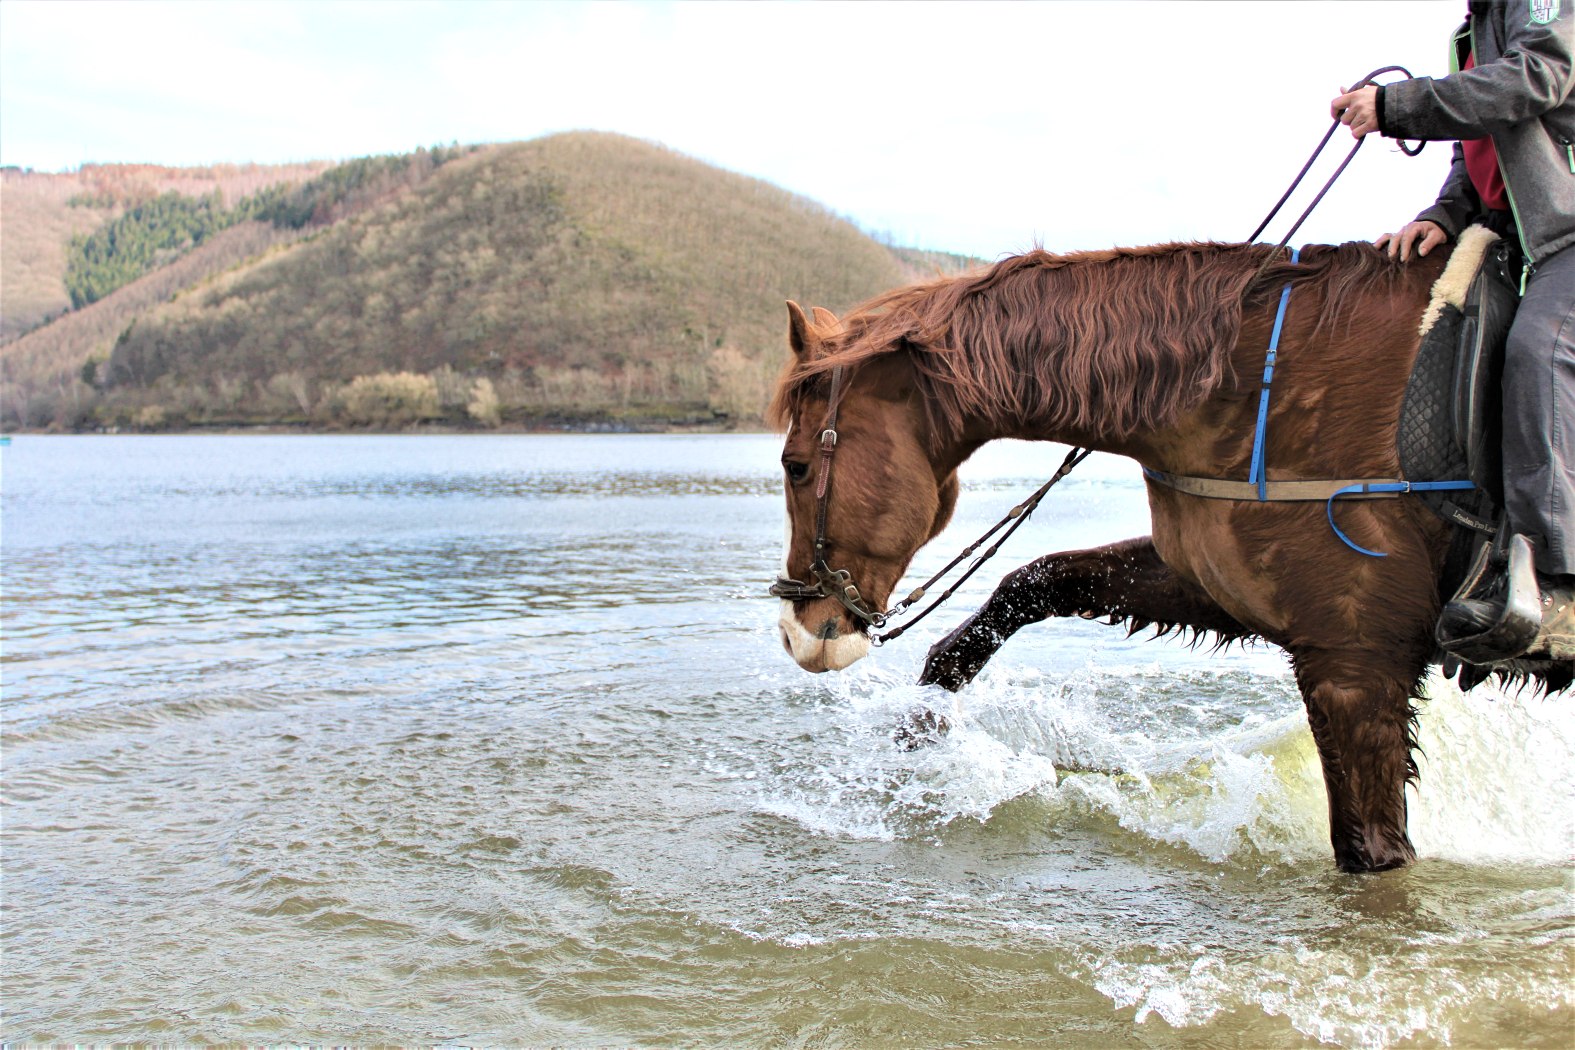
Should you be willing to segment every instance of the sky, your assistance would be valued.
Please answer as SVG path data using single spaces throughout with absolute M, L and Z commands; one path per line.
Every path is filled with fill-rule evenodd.
M 1448 35 L 1464 14 L 1464 0 L 1381 2 L 1126 0 L 994 3 L 695 3 L 246 0 L 6 0 L 0 4 L 0 164 L 57 172 L 100 161 L 178 165 L 342 159 L 440 144 L 518 141 L 569 129 L 597 129 L 637 136 L 806 196 L 899 243 L 994 258 L 1040 245 L 1056 251 L 1178 240 L 1244 240 L 1282 194 L 1330 123 L 1328 104 L 1340 88 L 1382 65 L 1404 65 L 1417 75 L 1444 75 Z M 1433 200 L 1448 168 L 1448 143 L 1432 144 L 1415 160 L 1375 135 L 1294 240 L 1299 243 L 1369 239 L 1400 226 Z M 1284 219 L 1264 236 L 1276 241 L 1353 143 L 1342 128 Z

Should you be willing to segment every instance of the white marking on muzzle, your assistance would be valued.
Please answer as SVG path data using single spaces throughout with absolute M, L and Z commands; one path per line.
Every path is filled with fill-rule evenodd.
M 785 649 L 803 669 L 814 672 L 844 669 L 868 654 L 871 644 L 867 635 L 860 630 L 850 634 L 841 633 L 840 628 L 833 628 L 834 634 L 828 638 L 806 628 L 795 613 L 794 603 L 785 600 L 780 603 L 779 630 Z

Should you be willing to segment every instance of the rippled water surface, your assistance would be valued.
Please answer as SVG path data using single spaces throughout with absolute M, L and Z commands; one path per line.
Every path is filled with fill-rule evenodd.
M 779 650 L 767 584 L 781 555 L 778 441 L 769 437 L 19 437 L 3 456 L 4 1009 L 0 1038 L 12 1041 L 434 1043 L 633 1045 L 1557 1046 L 1574 1042 L 1575 700 L 1434 687 L 1422 719 L 1422 783 L 1410 798 L 1419 862 L 1406 871 L 1352 878 L 1332 870 L 1318 766 L 1283 656 L 1269 647 L 1213 653 L 1077 620 L 1027 630 L 961 695 L 913 686 L 925 649 L 989 590 L 992 566 L 945 611 L 843 675 L 805 676 Z M 1147 532 L 1146 503 L 1130 464 L 1095 458 L 1074 474 L 1001 555 L 1001 571 L 1038 554 Z M 968 464 L 959 519 L 913 569 L 927 574 L 1058 464 L 1056 449 L 1004 444 Z M 943 710 L 955 729 L 930 749 L 900 751 L 891 731 L 917 703 Z

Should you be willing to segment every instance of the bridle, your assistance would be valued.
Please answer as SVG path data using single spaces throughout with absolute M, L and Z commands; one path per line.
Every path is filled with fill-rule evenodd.
M 820 458 L 816 489 L 815 534 L 813 544 L 814 559 L 810 567 L 811 583 L 779 577 L 769 589 L 770 595 L 793 602 L 832 598 L 862 623 L 873 644 L 877 646 L 902 634 L 950 598 L 974 572 L 993 556 L 1010 535 L 1026 520 L 1051 488 L 1091 453 L 1088 449 L 1072 448 L 1056 473 L 1041 487 L 929 579 L 884 613 L 872 609 L 862 596 L 847 570 L 832 568 L 826 560 L 826 534 L 832 465 L 839 439 L 837 421 L 841 401 L 846 392 L 844 365 L 833 366 L 826 420 L 820 436 Z M 923 599 L 930 588 L 1004 526 L 1007 530 L 949 588 L 907 624 L 887 631 L 881 629 Z
M 816 488 L 815 534 L 813 544 L 814 559 L 809 569 L 814 582 L 806 583 L 780 576 L 768 590 L 771 595 L 789 601 L 806 601 L 830 597 L 838 601 L 848 612 L 867 625 L 879 629 L 886 622 L 886 616 L 871 609 L 863 599 L 847 571 L 832 569 L 826 561 L 826 530 L 829 501 L 831 468 L 839 437 L 836 427 L 841 400 L 845 393 L 844 366 L 839 364 L 833 368 L 826 421 L 820 436 L 820 459 Z

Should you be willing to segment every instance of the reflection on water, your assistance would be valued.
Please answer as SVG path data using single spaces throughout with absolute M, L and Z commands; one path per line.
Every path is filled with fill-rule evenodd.
M 1238 1046 L 1569 1045 L 1575 719 L 1561 698 L 1463 696 L 1441 684 L 1422 715 L 1423 781 L 1412 794 L 1412 829 L 1423 859 L 1407 871 L 1356 879 L 1332 871 L 1318 763 L 1282 656 L 1267 647 L 1214 653 L 1077 621 L 1025 632 L 960 696 L 912 686 L 926 646 L 989 589 L 988 570 L 942 615 L 843 675 L 806 677 L 781 654 L 765 594 L 782 542 L 775 440 L 770 438 L 22 438 L 3 452 L 6 1009 L 0 1036 L 17 1041 L 687 1044 Z M 1142 491 L 1126 464 L 1095 459 L 1025 526 L 1002 562 L 1146 531 Z M 957 524 L 913 568 L 924 575 L 1034 486 L 1056 452 L 1006 447 L 970 465 Z M 947 713 L 954 730 L 932 748 L 903 752 L 891 732 L 908 710 L 927 703 Z

